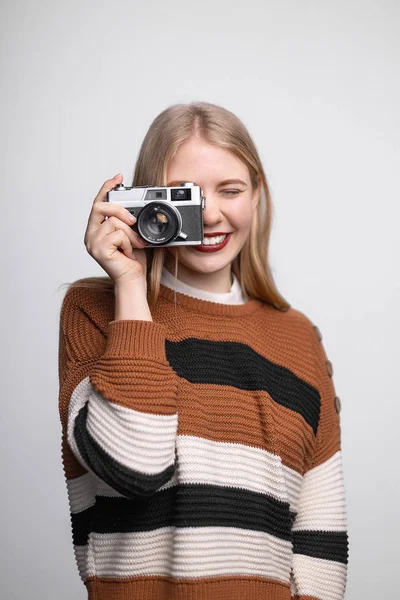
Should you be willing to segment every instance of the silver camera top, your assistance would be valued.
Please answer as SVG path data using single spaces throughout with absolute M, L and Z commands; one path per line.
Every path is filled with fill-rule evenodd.
M 134 202 L 141 202 L 145 203 L 157 200 L 164 201 L 179 202 L 180 206 L 200 204 L 203 210 L 205 210 L 206 204 L 206 198 L 203 196 L 201 188 L 192 182 L 182 182 L 177 186 L 159 186 L 151 185 L 135 186 L 129 187 L 122 184 L 117 184 L 107 195 L 107 201 L 117 202 L 127 208 Z

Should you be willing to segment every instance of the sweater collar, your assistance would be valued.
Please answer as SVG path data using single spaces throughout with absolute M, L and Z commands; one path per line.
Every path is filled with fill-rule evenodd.
M 233 273 L 233 283 L 230 291 L 225 293 L 214 293 L 202 290 L 189 285 L 179 280 L 163 266 L 161 277 L 160 296 L 170 302 L 174 303 L 175 289 L 176 291 L 176 301 L 178 306 L 197 312 L 204 313 L 211 315 L 228 316 L 239 316 L 249 314 L 261 306 L 262 302 L 253 298 L 247 298 L 242 291 L 239 282 Z

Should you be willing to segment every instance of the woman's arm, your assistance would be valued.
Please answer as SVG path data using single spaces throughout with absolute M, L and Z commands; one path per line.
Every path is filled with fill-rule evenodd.
M 315 443 L 315 451 L 310 467 L 304 474 L 297 514 L 292 528 L 294 552 L 292 574 L 292 583 L 296 594 L 295 599 L 342 600 L 345 594 L 347 577 L 348 549 L 347 516 L 345 490 L 342 463 L 340 418 L 339 416 L 340 404 L 337 399 L 332 377 L 331 364 L 328 360 L 318 331 L 314 327 L 312 344 L 315 358 L 315 374 L 321 401 L 320 418 Z
M 176 398 L 177 394 L 178 378 L 166 359 L 165 352 L 166 327 L 151 320 L 121 319 L 108 322 L 107 336 L 99 325 L 101 310 L 101 297 L 87 289 L 72 288 L 65 296 L 61 310 L 59 338 L 59 407 L 63 433 L 63 452 L 71 464 L 72 455 L 81 466 L 81 473 L 91 471 L 119 493 L 129 497 L 150 496 L 172 478 L 175 468 L 175 443 L 178 421 Z

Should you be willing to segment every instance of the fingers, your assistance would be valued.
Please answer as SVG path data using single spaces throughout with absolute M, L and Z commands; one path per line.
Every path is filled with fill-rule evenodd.
M 132 246 L 137 247 L 141 249 L 147 246 L 146 241 L 141 238 L 138 233 L 132 230 L 131 226 L 121 221 L 117 216 L 111 215 L 107 221 L 103 223 L 101 228 L 99 230 L 99 235 L 98 239 L 101 239 L 107 235 L 117 230 L 122 230 L 125 234 Z
M 123 231 L 118 229 L 99 240 L 91 246 L 87 246 L 87 250 L 92 257 L 100 264 L 102 265 L 111 259 L 116 252 L 121 252 L 127 257 L 134 260 L 137 258 L 134 256 L 131 243 Z
M 85 245 L 87 245 L 88 241 L 94 236 L 95 232 L 109 215 L 115 214 L 115 210 L 110 203 L 105 202 L 107 192 L 112 190 L 117 184 L 122 182 L 122 175 L 118 174 L 113 178 L 105 182 L 93 202 L 92 210 L 89 215 L 84 238 Z M 129 210 L 122 209 L 126 211 L 125 220 L 126 222 Z M 119 213 L 122 217 L 122 212 L 120 209 Z
M 119 219 L 119 227 L 122 227 L 122 224 L 126 224 L 125 230 L 133 245 L 144 248 L 145 244 L 137 233 L 132 231 L 131 227 L 136 222 L 136 218 L 131 215 L 130 211 L 125 208 L 121 205 L 111 202 L 106 202 L 107 192 L 112 190 L 117 184 L 122 182 L 122 175 L 119 174 L 104 183 L 94 201 L 88 220 L 84 238 L 85 245 L 94 238 L 101 225 L 103 229 L 105 224 L 113 215 Z M 107 234 L 113 229 L 107 229 Z M 115 222 L 113 227 L 115 230 Z
M 87 226 L 88 231 L 92 232 L 99 228 L 105 221 L 113 216 L 118 217 L 118 219 L 129 226 L 131 226 L 136 223 L 136 219 L 124 206 L 111 202 L 95 202 L 90 213 Z
M 110 248 L 110 245 L 106 246 L 111 255 L 115 250 L 115 248 L 121 248 L 121 249 L 125 256 L 133 260 L 136 260 L 130 240 L 127 237 L 122 230 L 118 229 L 111 233 L 107 236 L 113 245 L 113 249 Z
M 106 198 L 107 192 L 112 190 L 115 186 L 122 182 L 123 177 L 121 173 L 115 175 L 112 179 L 105 181 L 103 185 L 99 191 L 95 199 L 94 198 L 94 203 L 99 202 L 104 202 Z

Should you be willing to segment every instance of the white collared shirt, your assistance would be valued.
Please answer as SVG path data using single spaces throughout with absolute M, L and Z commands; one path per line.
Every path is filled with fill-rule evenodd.
M 233 282 L 229 292 L 221 293 L 216 293 L 200 289 L 187 284 L 178 279 L 167 270 L 165 265 L 162 270 L 161 279 L 161 283 L 165 286 L 192 297 L 208 301 L 224 304 L 242 304 L 246 303 L 248 299 L 243 293 L 238 280 L 234 273 L 232 271 Z

